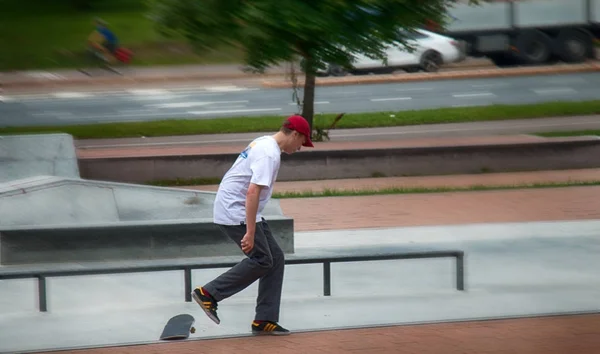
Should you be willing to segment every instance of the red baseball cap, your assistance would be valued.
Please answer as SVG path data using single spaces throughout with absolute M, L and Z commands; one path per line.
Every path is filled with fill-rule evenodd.
M 288 117 L 284 123 L 283 126 L 289 129 L 294 130 L 302 134 L 307 138 L 303 146 L 310 147 L 314 147 L 314 146 L 311 140 L 311 130 L 309 125 L 306 119 L 299 115 L 293 115 Z

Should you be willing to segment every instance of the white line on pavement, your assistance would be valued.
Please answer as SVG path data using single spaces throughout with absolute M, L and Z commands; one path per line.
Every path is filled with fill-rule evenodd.
M 394 97 L 390 98 L 378 98 L 370 99 L 370 101 L 375 102 L 393 101 L 404 100 L 410 100 L 413 98 L 411 97 Z
M 494 96 L 494 94 L 493 93 L 485 92 L 482 92 L 478 93 L 467 93 L 457 94 L 453 94 L 453 97 L 458 98 L 466 98 L 485 97 Z
M 57 92 L 52 94 L 55 98 L 63 98 L 67 99 L 74 98 L 85 98 L 90 97 L 93 95 L 81 92 Z
M 280 111 L 283 109 L 279 108 L 259 108 L 255 109 L 245 109 L 223 110 L 201 111 L 188 111 L 187 113 L 195 115 L 216 114 L 240 113 L 260 112 L 267 111 Z
M 161 89 L 130 89 L 126 91 L 134 95 L 139 95 L 143 96 L 150 95 L 167 95 L 171 93 L 167 90 Z
M 327 101 L 318 101 L 314 102 L 314 104 L 328 104 L 331 102 Z M 293 106 L 298 104 L 294 102 L 290 102 L 292 103 L 289 103 L 289 105 Z
M 193 107 L 210 105 L 217 104 L 226 104 L 247 103 L 250 101 L 246 100 L 240 100 L 238 101 L 210 101 L 204 102 L 200 101 L 190 102 L 165 103 L 163 104 L 151 104 L 145 105 L 146 107 L 167 108 L 189 108 Z

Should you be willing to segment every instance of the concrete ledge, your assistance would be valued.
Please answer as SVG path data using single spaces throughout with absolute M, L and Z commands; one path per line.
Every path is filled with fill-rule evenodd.
M 563 139 L 543 139 L 522 143 L 500 144 L 476 144 L 457 146 L 439 146 L 330 150 L 305 151 L 292 155 L 283 155 L 278 181 L 371 177 L 377 175 L 392 176 L 462 174 L 488 172 L 521 171 L 592 168 L 600 167 L 600 139 L 593 137 L 578 137 Z M 221 178 L 238 154 L 227 153 L 223 154 L 203 154 L 100 158 L 79 158 L 79 166 L 83 178 L 134 183 L 145 183 L 158 180 L 201 178 Z
M 51 176 L 39 176 L 0 184 L 0 265 L 57 262 L 79 262 L 113 260 L 140 260 L 231 255 L 238 255 L 240 251 L 236 245 L 220 232 L 213 222 L 212 213 L 215 193 L 180 189 L 133 185 Z M 293 228 L 293 219 L 284 216 L 277 200 L 270 200 L 263 213 L 271 228 L 275 238 L 286 253 L 294 253 Z
M 47 263 L 144 260 L 223 256 L 240 256 L 240 250 L 232 241 L 222 234 L 211 220 L 196 219 L 167 222 L 116 223 L 108 225 L 79 225 L 64 227 L 57 226 L 41 227 L 17 227 L 5 228 L 0 231 L 0 240 L 1 250 L 0 257 L 2 265 L 9 265 Z M 292 218 L 272 216 L 266 218 L 284 253 L 294 253 Z
M 591 62 L 580 64 L 566 64 L 530 67 L 502 68 L 495 67 L 477 70 L 453 71 L 430 73 L 394 74 L 370 76 L 356 76 L 336 77 L 316 78 L 316 86 L 322 86 L 351 85 L 387 83 L 438 80 L 451 80 L 473 78 L 484 78 L 508 76 L 543 75 L 575 73 L 600 71 L 600 63 L 597 61 L 589 61 Z M 277 81 L 271 80 L 266 80 L 262 82 L 262 86 L 266 88 L 292 88 L 292 83 L 288 80 Z M 298 85 L 304 85 L 304 80 L 299 80 Z

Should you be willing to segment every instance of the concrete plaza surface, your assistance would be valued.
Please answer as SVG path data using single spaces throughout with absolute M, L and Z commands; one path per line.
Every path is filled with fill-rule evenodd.
M 332 264 L 332 297 L 322 297 L 322 270 L 320 265 L 300 265 L 286 267 L 281 323 L 297 332 L 369 326 L 477 319 L 543 314 L 600 311 L 600 280 L 597 276 L 600 224 L 598 220 L 458 225 L 298 232 L 296 236 L 297 253 L 379 250 L 426 248 L 460 248 L 466 252 L 466 292 L 455 291 L 453 261 L 449 259 L 384 261 Z M 30 280 L 0 281 L 0 351 L 12 353 L 78 347 L 121 345 L 128 343 L 156 342 L 168 318 L 179 313 L 192 313 L 196 318 L 194 340 L 248 335 L 253 313 L 256 284 L 219 305 L 221 325 L 217 326 L 206 317 L 196 304 L 183 302 L 183 279 L 181 271 L 157 273 L 61 278 L 48 279 L 49 313 L 36 312 L 35 283 Z M 193 271 L 193 283 L 199 286 L 223 270 Z

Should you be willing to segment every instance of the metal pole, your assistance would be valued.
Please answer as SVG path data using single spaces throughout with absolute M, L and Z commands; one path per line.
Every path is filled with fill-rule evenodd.
M 464 255 L 459 253 L 456 257 L 456 285 L 458 290 L 463 291 L 464 291 Z
M 46 277 L 42 276 L 37 276 L 38 280 L 38 293 L 39 311 L 43 312 L 47 312 L 47 308 L 46 287 Z
M 192 277 L 192 273 L 190 268 L 185 268 L 184 271 L 184 275 L 185 291 L 184 289 L 185 295 L 185 302 L 191 302 L 192 300 L 191 294 L 192 290 L 192 284 L 191 286 Z
M 323 266 L 323 271 L 324 291 L 324 296 L 330 296 L 331 294 L 331 271 L 330 267 L 331 263 L 327 261 L 324 261 Z

